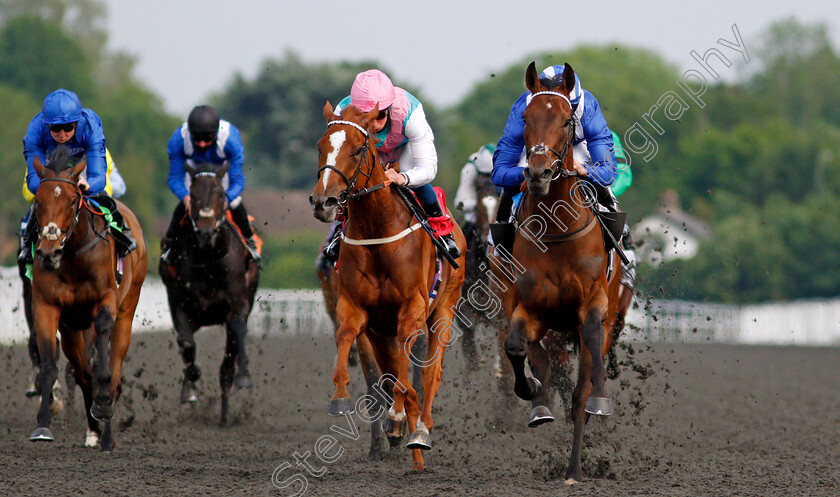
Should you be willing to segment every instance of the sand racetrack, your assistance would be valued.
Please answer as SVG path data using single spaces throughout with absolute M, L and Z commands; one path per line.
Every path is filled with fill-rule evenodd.
M 571 425 L 563 419 L 562 404 L 553 409 L 558 422 L 527 429 L 528 404 L 515 399 L 509 407 L 498 393 L 491 354 L 480 370 L 467 374 L 458 344 L 451 348 L 445 360 L 443 384 L 435 406 L 434 448 L 425 454 L 428 471 L 410 472 L 410 455 L 405 448 L 394 448 L 380 463 L 367 461 L 369 431 L 363 420 L 353 417 L 362 434 L 357 441 L 330 431 L 332 424 L 348 429 L 348 420 L 327 416 L 335 344 L 327 336 L 250 337 L 251 370 L 257 385 L 252 392 L 237 392 L 233 401 L 233 427 L 218 428 L 218 373 L 224 337 L 219 329 L 203 329 L 197 337 L 203 376 L 199 383 L 201 402 L 195 409 L 178 404 L 182 364 L 171 333 L 135 334 L 127 358 L 124 390 L 116 412 L 116 449 L 111 455 L 83 447 L 84 429 L 81 394 L 77 392 L 70 419 L 66 410 L 52 422 L 55 443 L 27 441 L 36 424 L 37 401 L 23 397 L 31 373 L 24 346 L 2 347 L 0 381 L 0 495 L 294 495 L 299 485 L 278 489 L 272 483 L 272 472 L 286 462 L 292 466 L 279 473 L 278 482 L 300 472 L 308 480 L 305 495 L 375 496 L 394 495 L 439 496 L 577 495 L 734 496 L 839 496 L 840 487 L 840 348 L 824 348 L 624 343 L 618 353 L 625 366 L 619 378 L 608 383 L 617 415 L 589 421 L 584 452 L 585 483 L 572 487 L 563 485 L 563 473 L 570 448 Z M 334 435 L 344 452 L 334 463 L 323 464 L 313 455 L 307 460 L 324 475 L 316 478 L 295 465 L 294 453 L 314 452 L 315 443 L 324 435 Z M 350 369 L 353 394 L 359 396 L 363 383 L 359 367 Z

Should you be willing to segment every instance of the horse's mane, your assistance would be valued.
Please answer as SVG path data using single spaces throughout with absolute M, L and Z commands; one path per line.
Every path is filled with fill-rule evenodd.
M 54 171 L 56 174 L 72 167 L 70 160 L 70 152 L 68 147 L 64 144 L 59 144 L 55 149 L 48 154 L 46 167 Z
M 208 162 L 202 162 L 200 163 L 194 163 L 193 169 L 196 174 L 201 173 L 215 173 L 221 166 L 221 165 Z
M 355 122 L 364 123 L 363 126 L 367 124 L 363 118 L 367 113 L 362 111 L 354 105 L 350 104 L 343 108 L 341 111 L 340 117 L 343 119 L 348 120 Z

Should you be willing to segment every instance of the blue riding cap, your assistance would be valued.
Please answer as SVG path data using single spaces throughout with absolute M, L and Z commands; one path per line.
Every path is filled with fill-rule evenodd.
M 80 120 L 82 115 L 82 106 L 78 97 L 75 93 L 64 89 L 60 89 L 48 94 L 44 101 L 41 118 L 45 124 L 60 124 L 76 122 Z
M 545 68 L 539 75 L 539 79 L 541 83 L 548 88 L 552 89 L 562 84 L 562 76 L 564 69 L 564 65 L 555 65 Z M 582 92 L 581 85 L 578 75 L 575 72 L 575 82 L 574 87 L 569 97 L 572 107 L 576 108 L 580 101 Z

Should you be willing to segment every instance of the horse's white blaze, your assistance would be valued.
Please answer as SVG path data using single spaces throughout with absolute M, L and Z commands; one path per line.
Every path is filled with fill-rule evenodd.
M 54 190 L 54 196 L 57 197 L 61 195 L 61 190 L 59 186 L 56 186 Z
M 336 163 L 336 159 L 341 147 L 346 139 L 346 133 L 343 129 L 331 134 L 329 138 L 332 151 L 327 156 L 325 165 L 332 166 L 334 167 Z M 325 189 L 327 186 L 328 180 L 331 170 L 325 168 L 322 183 Z
M 490 195 L 486 195 L 481 198 L 481 202 L 485 209 L 489 220 L 495 219 L 496 214 L 496 210 L 498 206 L 498 198 L 494 196 Z
M 406 414 L 404 410 L 399 413 L 396 413 L 392 405 L 389 409 L 388 413 L 388 417 L 396 421 L 400 421 L 404 419 L 405 419 Z
M 85 441 L 85 447 L 95 447 L 99 442 L 99 436 L 92 430 L 88 429 L 86 432 Z
M 204 208 L 199 211 L 199 216 L 202 217 L 208 217 L 212 218 L 215 217 L 213 209 L 209 208 Z
M 58 235 L 60 231 L 59 227 L 57 226 L 55 222 L 49 222 L 42 230 L 42 237 L 48 240 L 54 241 L 58 240 Z
M 546 103 L 546 108 L 549 109 L 553 108 L 552 107 L 551 103 L 549 102 Z

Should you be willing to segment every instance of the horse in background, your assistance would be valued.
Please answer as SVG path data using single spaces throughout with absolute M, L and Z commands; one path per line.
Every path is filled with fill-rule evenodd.
M 477 200 L 475 210 L 475 223 L 465 222 L 462 226 L 467 242 L 467 249 L 465 263 L 465 279 L 462 288 L 462 299 L 469 303 L 471 289 L 477 289 L 476 285 L 489 288 L 489 272 L 488 246 L 489 225 L 495 218 L 499 200 L 495 186 L 487 175 L 478 175 L 476 179 Z M 495 330 L 502 324 L 497 317 L 489 317 L 487 312 L 483 312 L 472 305 L 462 305 L 457 315 L 462 333 L 460 340 L 468 367 L 473 370 L 477 369 L 482 359 L 477 349 L 475 331 L 480 328 L 487 328 Z
M 371 123 L 378 113 L 378 107 L 366 114 L 350 104 L 338 117 L 328 101 L 323 111 L 328 127 L 318 143 L 319 157 L 318 181 L 310 198 L 315 217 L 324 222 L 333 222 L 341 210 L 348 218 L 338 261 L 336 316 L 338 327 L 335 338 L 338 352 L 333 379 L 335 387 L 328 412 L 333 415 L 345 415 L 357 409 L 348 391 L 347 361 L 352 344 L 364 335 L 368 338 L 378 366 L 384 374 L 377 383 L 381 393 L 390 394 L 390 409 L 382 405 L 382 396 L 365 397 L 367 413 L 380 412 L 375 418 L 386 415 L 384 428 L 389 438 L 401 438 L 407 422 L 411 434 L 407 446 L 412 452 L 414 470 L 425 469 L 421 450 L 431 449 L 432 404 L 440 386 L 444 352 L 449 344 L 454 308 L 459 298 L 464 276 L 462 254 L 457 269 L 437 258 L 435 244 L 412 209 L 400 197 L 406 193 L 390 187 L 375 148 Z M 422 365 L 422 412 L 417 391 L 408 380 L 409 362 Z M 412 354 L 412 345 L 427 336 L 428 354 L 420 359 Z M 463 253 L 467 250 L 463 235 L 457 225 L 454 230 L 456 242 Z M 388 381 L 388 392 L 382 390 L 382 381 Z M 360 356 L 368 353 L 360 346 Z
M 229 394 L 233 384 L 237 389 L 252 388 L 253 384 L 248 368 L 248 357 L 246 351 L 247 321 L 252 309 L 259 278 L 259 264 L 250 256 L 236 227 L 227 216 L 226 193 L 221 181 L 230 165 L 226 162 L 220 166 L 208 163 L 187 164 L 186 169 L 191 178 L 189 211 L 182 223 L 182 232 L 177 238 L 174 264 L 160 262 L 159 271 L 167 291 L 170 310 L 184 367 L 180 403 L 198 403 L 196 384 L 202 373 L 196 361 L 196 347 L 194 334 L 200 327 L 221 324 L 226 326 L 225 354 L 219 372 L 221 392 L 221 426 L 229 425 Z
M 525 81 L 532 97 L 522 117 L 525 122 L 524 136 L 527 164 L 524 174 L 527 191 L 521 203 L 518 215 L 519 226 L 511 253 L 506 259 L 490 255 L 492 269 L 510 324 L 510 331 L 503 335 L 505 351 L 514 372 L 514 391 L 521 399 L 533 401 L 528 425 L 532 427 L 555 420 L 549 409 L 546 388 L 550 381 L 552 359 L 541 342 L 550 329 L 571 334 L 579 357 L 577 384 L 572 395 L 573 442 L 565 482 L 571 485 L 582 480 L 581 455 L 585 425 L 591 415 L 610 415 L 612 407 L 605 385 L 607 374 L 603 358 L 611 348 L 618 311 L 618 294 L 620 283 L 620 260 L 608 254 L 597 215 L 595 196 L 574 169 L 572 152 L 575 123 L 569 98 L 575 82 L 573 69 L 566 63 L 561 87 L 549 88 L 542 86 L 533 61 L 526 70 Z M 524 366 L 528 358 L 534 377 L 526 376 Z M 554 359 L 565 360 L 565 347 L 551 348 L 563 357 Z
M 49 155 L 47 168 L 35 157 L 33 166 L 41 180 L 35 199 L 34 217 L 39 229 L 32 272 L 31 295 L 32 321 L 37 340 L 40 369 L 38 380 L 41 393 L 41 405 L 37 415 L 38 427 L 29 438 L 33 441 L 52 441 L 50 402 L 52 388 L 57 376 L 57 329 L 61 336 L 61 348 L 73 368 L 75 379 L 83 393 L 88 424 L 85 446 L 93 446 L 99 441 L 102 451 L 111 452 L 114 446 L 111 424 L 122 385 L 122 365 L 129 346 L 132 322 L 147 268 L 146 248 L 141 227 L 135 215 L 122 202 L 116 202 L 137 242 L 137 248 L 122 259 L 118 259 L 114 240 L 110 233 L 109 223 L 99 211 L 87 203 L 77 182 L 86 165 L 86 160 L 71 167 L 68 149 L 62 144 Z M 117 283 L 117 267 L 121 266 L 121 280 Z M 98 421 L 104 421 L 104 429 L 100 430 Z

